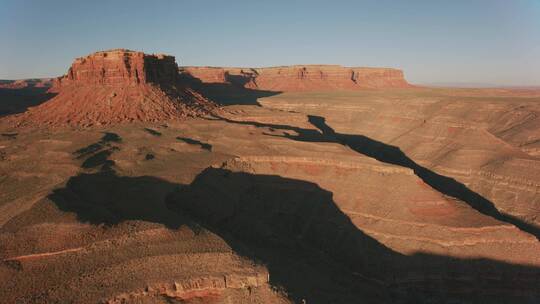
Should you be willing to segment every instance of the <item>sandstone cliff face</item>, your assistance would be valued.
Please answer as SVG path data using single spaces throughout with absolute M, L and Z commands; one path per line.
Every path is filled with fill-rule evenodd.
M 48 92 L 59 93 L 54 98 L 39 106 L 32 108 L 27 112 L 11 119 L 16 126 L 23 125 L 45 125 L 56 126 L 65 125 L 84 126 L 103 125 L 133 121 L 160 121 L 190 116 L 197 116 L 206 114 L 214 108 L 214 104 L 195 92 L 178 84 L 178 67 L 173 56 L 161 55 L 151 55 L 123 49 L 117 49 L 108 51 L 98 52 L 75 60 L 67 74 L 54 80 L 53 86 Z
M 384 68 L 352 68 L 352 75 L 351 79 L 360 86 L 364 86 L 368 88 L 402 88 L 413 87 L 405 80 L 403 71 L 398 69 Z
M 177 80 L 177 67 L 174 56 L 170 56 L 161 54 L 157 55 L 151 55 L 140 52 L 135 52 L 123 49 L 117 49 L 108 51 L 97 52 L 88 56 L 75 59 L 67 74 L 57 79 L 55 85 L 60 87 L 72 85 L 113 85 L 117 86 L 128 85 L 134 85 L 142 83 L 166 84 L 173 85 Z
M 189 75 L 200 80 L 204 83 L 228 83 L 246 88 L 275 91 L 306 91 L 329 90 L 351 90 L 373 88 L 406 88 L 411 86 L 405 79 L 402 70 L 387 68 L 353 68 L 336 65 L 298 65 L 292 66 L 261 68 L 230 68 L 208 67 L 183 67 L 180 72 Z

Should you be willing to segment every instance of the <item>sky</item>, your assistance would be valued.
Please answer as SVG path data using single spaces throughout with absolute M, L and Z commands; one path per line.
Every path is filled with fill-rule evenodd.
M 288 1 L 210 1 L 206 0 L 190 1 L 60 1 L 0 0 L 0 79 L 16 79 L 60 76 L 66 72 L 74 58 L 83 56 L 99 50 L 121 48 L 174 55 L 180 65 L 227 66 L 256 67 L 299 64 L 337 64 L 349 66 L 393 67 L 403 69 L 408 80 L 417 84 L 457 83 L 508 86 L 540 86 L 540 0 L 478 0 L 342 1 L 336 0 Z

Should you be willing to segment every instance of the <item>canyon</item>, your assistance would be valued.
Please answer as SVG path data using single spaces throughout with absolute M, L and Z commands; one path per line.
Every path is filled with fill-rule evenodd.
M 306 65 L 264 68 L 178 67 L 174 57 L 117 49 L 76 58 L 66 75 L 49 81 L 4 82 L 0 126 L 0 298 L 7 303 L 476 303 L 537 303 L 540 298 L 540 90 L 429 88 L 407 83 L 401 70 L 386 68 L 352 68 L 333 65 Z

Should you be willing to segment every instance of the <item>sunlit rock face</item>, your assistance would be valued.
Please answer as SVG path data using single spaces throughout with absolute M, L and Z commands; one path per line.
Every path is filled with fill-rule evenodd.
M 297 65 L 291 66 L 260 68 L 232 68 L 210 67 L 182 67 L 181 71 L 205 83 L 227 83 L 252 89 L 276 91 L 311 91 L 334 90 L 353 90 L 371 88 L 406 88 L 411 86 L 405 79 L 402 71 L 397 69 L 384 68 L 345 67 L 337 65 Z
M 97 52 L 87 56 L 75 59 L 67 74 L 54 80 L 49 92 L 59 94 L 47 102 L 18 117 L 12 118 L 14 125 L 44 125 L 56 127 L 66 125 L 79 126 L 108 125 L 118 123 L 136 121 L 160 121 L 208 114 L 214 107 L 213 103 L 207 100 L 199 94 L 186 87 L 178 85 L 178 67 L 173 56 L 161 55 L 153 55 L 122 49 L 117 49 L 108 51 Z
M 99 84 L 104 85 L 132 85 L 149 83 L 160 84 L 166 84 L 173 85 L 177 80 L 177 65 L 175 61 L 175 57 L 161 54 L 156 55 L 122 49 L 116 49 L 107 51 L 97 52 L 84 57 L 76 58 L 66 75 L 57 79 L 55 85 L 60 87 L 72 85 L 95 85 Z

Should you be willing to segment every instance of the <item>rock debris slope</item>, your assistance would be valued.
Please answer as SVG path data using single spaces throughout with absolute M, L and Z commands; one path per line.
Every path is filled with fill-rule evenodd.
M 215 107 L 212 103 L 194 91 L 178 84 L 178 69 L 174 56 L 162 55 L 152 55 L 124 49 L 117 49 L 95 53 L 76 59 L 66 75 L 55 79 L 50 92 L 59 94 L 54 98 L 22 115 L 12 118 L 14 125 L 44 125 L 55 126 L 66 125 L 81 126 L 106 125 L 116 123 L 135 121 L 143 121 L 147 122 L 168 120 L 191 116 L 200 116 L 208 113 Z

